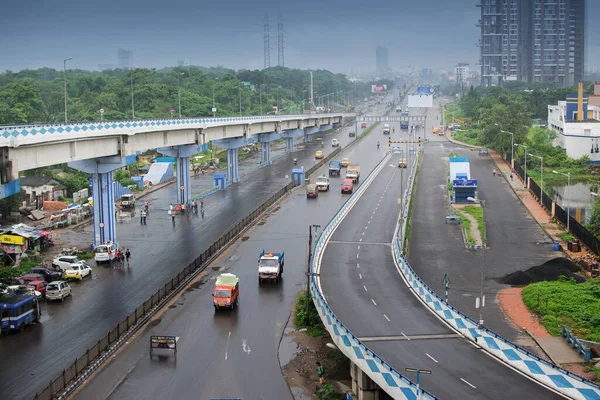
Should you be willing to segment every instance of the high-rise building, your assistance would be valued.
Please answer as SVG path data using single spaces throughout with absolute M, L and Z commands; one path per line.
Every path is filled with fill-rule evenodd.
M 388 49 L 384 47 L 379 46 L 376 50 L 376 72 L 380 73 L 389 71 L 388 58 Z
M 481 18 L 478 22 L 481 32 L 480 46 L 481 50 L 481 85 L 486 86 L 500 85 L 509 80 L 521 80 L 529 82 L 554 83 L 564 86 L 573 85 L 583 79 L 585 39 L 585 0 L 479 0 L 477 6 L 481 6 Z
M 470 68 L 468 63 L 459 63 L 454 69 L 457 85 L 462 88 L 463 88 L 467 87 L 470 83 Z
M 120 48 L 118 50 L 118 67 L 122 69 L 128 69 L 133 68 L 133 51 Z

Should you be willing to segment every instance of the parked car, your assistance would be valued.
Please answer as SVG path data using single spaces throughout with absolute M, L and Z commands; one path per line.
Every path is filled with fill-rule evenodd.
M 114 259 L 115 255 L 115 246 L 112 244 L 106 244 L 102 245 L 98 245 L 94 250 L 94 258 L 97 263 L 110 262 Z
M 38 274 L 42 275 L 45 279 L 46 282 L 50 282 L 62 279 L 63 273 L 61 272 L 42 267 L 37 267 L 32 269 L 27 273 L 30 274 Z
M 41 293 L 42 296 L 45 296 L 46 290 L 48 283 L 44 281 L 31 281 L 33 282 L 29 282 L 28 287 L 30 287 L 34 288 L 34 290 L 40 293 Z
M 91 269 L 88 265 L 84 264 L 72 264 L 69 268 L 64 271 L 64 279 L 77 279 L 81 281 L 87 276 L 91 276 Z
M 22 275 L 20 278 L 24 280 L 25 284 L 28 284 L 33 281 L 45 281 L 45 279 L 42 274 L 33 273 L 31 274 Z
M 55 300 L 59 300 L 63 301 L 65 297 L 71 296 L 71 288 L 69 284 L 65 281 L 56 281 L 49 284 L 46 289 L 46 301 Z
M 68 268 L 72 265 L 75 264 L 79 264 L 83 263 L 82 261 L 77 258 L 77 256 L 69 256 L 61 255 L 57 257 L 52 261 L 52 265 L 63 271 Z
M 12 285 L 7 287 L 9 292 L 15 295 L 35 295 L 35 297 L 39 299 L 43 296 L 41 292 L 37 291 L 34 286 L 26 285 Z

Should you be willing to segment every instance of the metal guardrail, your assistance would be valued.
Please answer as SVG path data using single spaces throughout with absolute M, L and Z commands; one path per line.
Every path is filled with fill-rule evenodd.
M 78 387 L 95 371 L 135 332 L 149 320 L 151 316 L 201 272 L 228 246 L 264 212 L 276 202 L 295 187 L 295 182 L 290 182 L 249 214 L 239 221 L 192 262 L 178 273 L 112 329 L 64 369 L 61 374 L 49 382 L 48 386 L 35 396 L 36 400 L 64 399 Z M 338 148 L 307 171 L 304 175 L 309 176 L 325 164 L 343 149 Z
M 564 337 L 570 345 L 576 349 L 578 353 L 584 356 L 585 361 L 590 361 L 591 357 L 591 349 L 576 336 L 574 335 L 573 331 L 569 330 L 564 324 L 562 327 L 562 337 Z

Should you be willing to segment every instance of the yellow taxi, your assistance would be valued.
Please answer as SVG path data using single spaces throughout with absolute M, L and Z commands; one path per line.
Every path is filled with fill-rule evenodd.
M 349 158 L 343 158 L 341 162 L 341 166 L 343 167 L 347 167 L 350 163 L 350 162 Z
M 406 158 L 400 158 L 398 163 L 398 167 L 401 168 L 407 168 L 407 162 Z
M 317 152 L 316 150 L 315 157 L 317 159 L 321 159 L 325 156 L 324 155 L 323 151 L 319 150 Z

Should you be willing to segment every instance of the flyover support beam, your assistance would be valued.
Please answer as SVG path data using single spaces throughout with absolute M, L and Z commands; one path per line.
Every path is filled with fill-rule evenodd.
M 333 125 L 322 125 L 319 127 L 319 131 L 324 132 L 322 131 L 327 131 L 333 129 Z
M 236 183 L 240 180 L 239 176 L 238 153 L 238 149 L 248 144 L 248 140 L 242 137 L 227 139 L 220 139 L 213 141 L 213 145 L 223 148 L 227 149 L 227 160 L 228 164 L 227 173 L 227 181 L 232 181 L 230 182 Z
M 281 135 L 282 137 L 286 138 L 286 151 L 287 153 L 295 151 L 294 150 L 294 138 L 305 134 L 303 129 L 293 129 L 291 130 L 287 130 L 283 131 Z
M 313 142 L 312 135 L 320 131 L 320 128 L 317 126 L 313 127 L 310 127 L 304 128 L 305 138 L 305 142 Z
M 94 235 L 93 243 L 94 247 L 109 241 L 116 243 L 115 214 L 115 202 L 113 186 L 113 171 L 136 162 L 136 156 L 130 156 L 123 158 L 117 156 L 112 157 L 107 157 L 69 162 L 68 165 L 72 168 L 92 174 L 93 219 L 94 219 L 93 227 Z
M 379 400 L 381 390 L 377 384 L 369 378 L 367 374 L 362 371 L 355 363 L 351 362 L 350 369 L 352 381 L 352 392 L 356 394 L 359 400 Z
M 282 136 L 282 134 L 275 132 L 268 133 L 262 133 L 257 136 L 261 145 L 261 164 L 264 163 L 271 164 L 271 151 L 270 142 L 280 139 Z
M 191 199 L 190 161 L 189 157 L 202 151 L 202 145 L 192 144 L 194 145 L 170 146 L 172 147 L 159 148 L 158 151 L 162 154 L 176 158 L 177 200 L 177 204 L 189 204 Z

